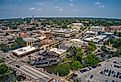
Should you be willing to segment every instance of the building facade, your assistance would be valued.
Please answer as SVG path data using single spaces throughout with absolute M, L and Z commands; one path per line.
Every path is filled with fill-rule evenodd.
M 99 26 L 91 26 L 90 29 L 91 31 L 98 32 L 104 32 L 105 31 L 105 27 Z

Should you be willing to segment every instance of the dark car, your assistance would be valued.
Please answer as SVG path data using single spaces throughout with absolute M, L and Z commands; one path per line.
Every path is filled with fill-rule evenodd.
M 90 66 L 89 69 L 90 70 L 91 70 Z
M 91 75 L 90 78 L 93 78 L 93 75 Z
M 95 67 L 97 66 L 92 66 L 93 69 L 97 68 Z
M 20 68 L 20 66 L 18 65 L 15 66 L 18 68 Z
M 113 79 L 112 82 L 115 82 Z

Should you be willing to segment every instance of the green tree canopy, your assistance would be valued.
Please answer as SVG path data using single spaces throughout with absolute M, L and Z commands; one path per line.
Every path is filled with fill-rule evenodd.
M 80 47 L 78 48 L 76 48 L 76 60 L 80 61 L 81 63 L 83 54 L 83 49 Z
M 113 55 L 113 57 L 121 57 L 121 47 L 118 49 L 117 50 Z
M 90 53 L 88 54 L 87 55 L 86 60 L 87 66 L 90 66 L 97 65 L 99 62 L 100 61 L 99 58 L 97 58 L 95 54 Z
M 4 59 L 0 58 L 0 63 L 4 63 Z
M 73 61 L 71 65 L 71 69 L 73 70 L 77 70 L 81 68 L 82 68 L 82 64 L 78 61 Z
M 97 50 L 96 49 L 96 46 L 94 42 L 92 41 L 90 42 L 88 42 L 88 47 L 90 52 L 93 51 Z
M 6 64 L 2 63 L 0 65 L 0 74 L 4 74 L 8 72 L 9 68 Z
M 19 46 L 23 46 L 25 42 L 21 37 L 19 37 L 15 39 L 15 44 L 16 42 Z
M 55 69 L 56 74 L 57 73 L 61 76 L 65 76 L 69 74 L 70 70 L 70 66 L 67 64 L 58 64 L 56 68 Z
M 2 43 L 1 45 L 0 43 L 0 49 L 5 52 L 7 52 L 9 48 L 8 47 L 8 46 Z
M 108 51 L 106 46 L 104 44 L 102 47 L 101 45 L 101 50 L 105 52 L 107 52 Z

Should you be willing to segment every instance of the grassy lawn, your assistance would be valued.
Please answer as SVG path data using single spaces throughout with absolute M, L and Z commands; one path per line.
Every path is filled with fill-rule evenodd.
M 55 69 L 57 66 L 58 65 L 54 65 L 52 66 L 44 67 L 45 70 L 47 70 L 47 72 L 51 73 L 55 73 Z
M 56 73 L 55 70 L 55 69 L 57 66 L 58 65 L 54 65 L 52 66 L 44 67 L 45 70 L 47 70 L 47 72 L 52 73 Z M 73 61 L 73 58 L 65 58 L 64 61 L 59 63 L 59 64 L 63 64 L 61 63 L 65 64 L 70 62 Z

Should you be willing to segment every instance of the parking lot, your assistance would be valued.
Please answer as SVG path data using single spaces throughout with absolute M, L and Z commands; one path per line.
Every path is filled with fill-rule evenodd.
M 100 63 L 100 64 L 96 66 L 92 66 L 87 68 L 84 68 L 80 70 L 75 72 L 78 76 L 80 81 L 83 82 L 121 82 L 121 67 L 120 69 L 121 63 L 121 58 L 118 58 L 114 57 L 116 58 L 111 58 L 111 59 Z

